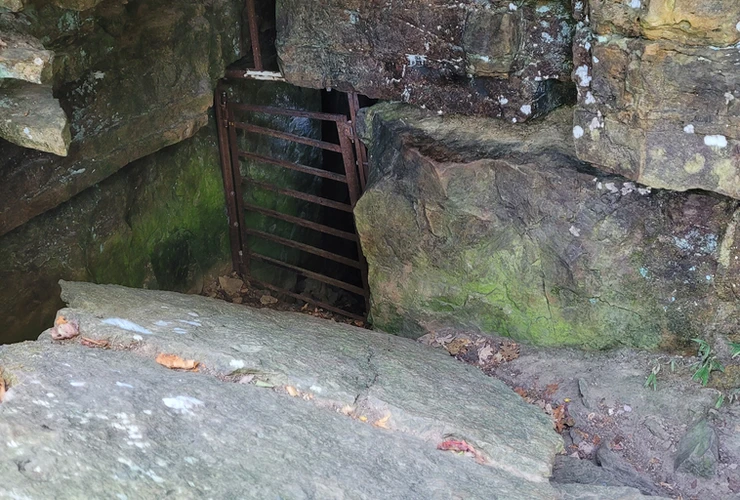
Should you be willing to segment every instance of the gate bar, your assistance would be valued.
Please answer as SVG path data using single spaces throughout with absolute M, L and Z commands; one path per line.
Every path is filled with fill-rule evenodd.
M 357 165 L 359 172 L 360 185 L 363 193 L 365 190 L 367 179 L 367 167 L 368 163 L 367 154 L 367 150 L 364 144 L 357 135 L 357 117 L 360 108 L 357 93 L 353 92 L 347 93 L 349 104 L 350 115 L 354 136 L 354 143 L 357 156 Z
M 290 247 L 294 248 L 326 258 L 357 269 L 361 268 L 359 262 L 333 253 L 313 246 L 298 242 L 269 233 L 253 229 L 245 228 L 246 233 Z
M 244 203 L 243 208 L 247 210 L 288 222 L 304 227 L 351 241 L 357 241 L 357 237 L 355 234 L 343 231 L 332 227 L 306 220 L 279 212 L 273 210 L 267 209 L 246 203 Z
M 220 156 L 221 158 L 222 174 L 226 196 L 226 204 L 229 227 L 232 264 L 234 270 L 240 271 L 244 268 L 242 248 L 243 242 L 240 223 L 243 219 L 243 214 L 239 207 L 240 203 L 241 190 L 237 187 L 232 168 L 228 168 L 232 164 L 230 155 L 228 109 L 228 98 L 227 93 L 217 85 L 214 98 Z
M 240 150 L 239 155 L 243 158 L 252 159 L 261 162 L 267 163 L 286 168 L 296 171 L 332 180 L 346 184 L 346 176 L 312 167 L 307 166 L 258 154 Z
M 262 72 L 263 68 L 259 38 L 259 31 L 254 0 L 246 0 L 246 5 L 250 34 L 255 70 Z
M 259 105 L 235 103 L 230 103 L 231 107 L 238 111 L 269 114 L 282 116 L 304 118 L 337 122 L 346 120 L 345 115 L 320 112 L 298 110 Z
M 283 195 L 317 204 L 323 206 L 351 213 L 353 210 L 349 205 L 325 198 L 285 188 L 280 188 L 267 183 L 266 183 L 249 178 L 245 178 L 241 181 L 246 184 L 257 186 L 263 189 Z
M 289 269 L 302 276 L 320 281 L 357 294 L 361 296 L 366 296 L 366 291 L 361 288 L 330 277 L 325 276 L 315 272 L 268 257 L 254 252 L 250 252 L 250 257 L 257 260 L 272 264 L 279 267 L 283 267 Z
M 266 135 L 285 140 L 336 152 L 341 153 L 342 151 L 340 146 L 335 144 L 315 139 L 304 137 L 289 133 L 275 130 L 264 127 L 238 122 L 233 122 L 235 127 L 239 129 L 263 135 Z

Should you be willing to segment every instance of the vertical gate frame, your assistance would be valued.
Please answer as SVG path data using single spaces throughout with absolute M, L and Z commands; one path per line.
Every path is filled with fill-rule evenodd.
M 304 295 L 298 294 L 251 277 L 249 262 L 253 259 L 290 270 L 300 276 L 316 280 L 363 296 L 367 312 L 370 308 L 366 262 L 356 233 L 349 233 L 335 228 L 246 203 L 242 195 L 242 183 L 248 180 L 241 176 L 240 158 L 250 158 L 276 166 L 331 179 L 346 185 L 350 201 L 348 205 L 315 195 L 277 187 L 257 181 L 250 181 L 256 186 L 269 189 L 280 194 L 352 213 L 362 193 L 364 183 L 358 175 L 359 164 L 355 156 L 358 141 L 353 130 L 353 123 L 345 115 L 295 110 L 265 106 L 249 105 L 229 102 L 226 93 L 218 89 L 217 94 L 217 117 L 224 184 L 227 194 L 227 207 L 229 214 L 232 255 L 235 270 L 248 280 L 269 289 L 355 319 L 365 320 L 365 318 Z M 245 151 L 240 151 L 238 146 L 237 129 L 321 148 L 341 154 L 345 172 L 343 175 Z M 356 261 L 313 246 L 260 231 L 247 228 L 244 222 L 244 214 L 247 210 L 356 242 L 358 257 Z M 250 236 L 266 239 L 352 267 L 360 271 L 362 288 L 270 257 L 252 252 L 249 245 Z M 235 111 L 259 113 L 305 118 L 335 122 L 339 137 L 339 144 L 324 141 L 236 121 Z

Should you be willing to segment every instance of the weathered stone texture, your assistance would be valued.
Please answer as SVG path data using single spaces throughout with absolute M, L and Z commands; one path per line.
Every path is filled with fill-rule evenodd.
M 367 120 L 371 175 L 369 187 L 356 209 L 357 224 L 368 263 L 374 325 L 381 329 L 413 336 L 442 327 L 466 328 L 502 334 L 541 345 L 570 345 L 597 348 L 625 345 L 647 347 L 684 342 L 713 329 L 729 332 L 738 327 L 738 301 L 732 292 L 739 282 L 733 267 L 740 253 L 736 240 L 736 201 L 715 196 L 657 191 L 597 171 L 576 159 L 571 140 L 571 109 L 558 110 L 537 123 L 513 126 L 485 119 L 440 118 L 402 105 L 382 105 L 369 109 Z
M 0 87 L 0 136 L 18 145 L 66 157 L 71 140 L 69 123 L 67 117 L 58 100 L 53 98 L 51 88 L 24 82 L 7 87 Z
M 55 156 L 17 148 L 3 142 L 0 158 L 0 181 L 3 191 L 0 200 L 0 234 L 4 234 L 33 217 L 67 200 L 84 189 L 104 179 L 128 163 L 190 137 L 207 122 L 207 111 L 212 103 L 212 90 L 225 65 L 238 58 L 240 19 L 243 2 L 236 0 L 220 0 L 208 3 L 186 0 L 175 4 L 158 0 L 133 3 L 105 2 L 81 12 L 58 7 L 48 2 L 30 3 L 14 18 L 47 49 L 54 53 L 53 91 L 69 117 L 72 141 L 68 157 L 61 160 Z M 85 7 L 79 2 L 74 3 L 79 8 Z M 96 2 L 82 2 L 88 6 Z
M 568 76 L 571 66 L 572 19 L 563 1 L 511 3 L 507 1 L 484 1 L 408 0 L 393 3 L 334 0 L 323 2 L 309 2 L 298 0 L 277 0 L 278 54 L 282 70 L 288 81 L 297 85 L 318 88 L 330 87 L 345 91 L 356 91 L 374 98 L 401 100 L 439 111 L 502 117 L 512 121 L 522 121 L 545 114 L 569 98 Z
M 578 87 L 579 106 L 576 111 L 573 133 L 579 157 L 600 167 L 653 187 L 677 190 L 705 189 L 740 199 L 740 92 L 740 52 L 734 44 L 740 39 L 740 4 L 733 1 L 692 2 L 687 0 L 668 3 L 656 0 L 643 4 L 639 2 L 594 1 L 590 3 L 590 26 L 583 11 L 576 10 L 575 17 L 581 19 L 574 47 L 574 79 Z

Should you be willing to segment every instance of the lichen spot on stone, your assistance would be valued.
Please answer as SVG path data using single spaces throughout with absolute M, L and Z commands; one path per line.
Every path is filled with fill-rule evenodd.
M 684 132 L 688 134 L 694 134 L 695 132 L 695 130 L 693 124 L 687 124 L 683 129 Z
M 593 95 L 589 90 L 586 94 L 585 101 L 584 99 L 584 104 L 589 105 L 597 103 Z
M 704 169 L 706 162 L 706 160 L 704 156 L 698 153 L 694 155 L 694 157 L 685 163 L 684 168 L 685 171 L 690 174 L 694 174 L 698 173 Z
M 528 116 L 529 115 L 531 114 L 531 105 L 522 105 L 520 109 L 520 110 L 523 114 Z
M 33 138 L 28 127 L 26 127 L 23 129 L 23 133 L 30 139 L 32 139 Z
M 575 71 L 575 75 L 579 78 L 578 84 L 582 87 L 586 87 L 590 86 L 592 78 L 589 74 L 589 67 L 586 65 L 580 65 Z
M 629 5 L 630 7 L 634 9 L 638 9 L 641 8 L 641 0 L 630 0 Z
M 38 66 L 44 65 L 43 64 L 43 60 L 41 58 L 37 57 L 34 60 L 34 64 Z
M 704 141 L 705 145 L 712 147 L 723 148 L 727 147 L 727 138 L 723 135 L 708 135 L 704 137 Z
M 509 3 L 509 7 L 508 5 L 510 11 L 516 11 L 518 7 L 513 3 Z M 740 26 L 740 23 L 739 24 Z
M 739 33 L 740 31 L 740 23 L 739 21 L 736 25 L 736 29 Z
M 573 134 L 574 138 L 578 139 L 584 136 L 584 129 L 580 126 L 577 125 L 573 127 Z

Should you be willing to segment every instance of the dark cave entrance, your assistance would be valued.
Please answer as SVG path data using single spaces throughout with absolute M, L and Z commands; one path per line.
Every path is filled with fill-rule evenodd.
M 224 184 L 228 203 L 233 268 L 251 284 L 276 292 L 289 300 L 297 300 L 363 321 L 369 308 L 366 262 L 362 254 L 352 212 L 365 187 L 367 153 L 355 130 L 359 108 L 375 103 L 364 96 L 327 89 L 320 90 L 304 89 L 287 84 L 280 73 L 275 45 L 275 0 L 246 0 L 243 18 L 245 57 L 228 68 L 216 94 L 217 118 Z M 307 102 L 295 99 L 296 93 L 312 95 Z

